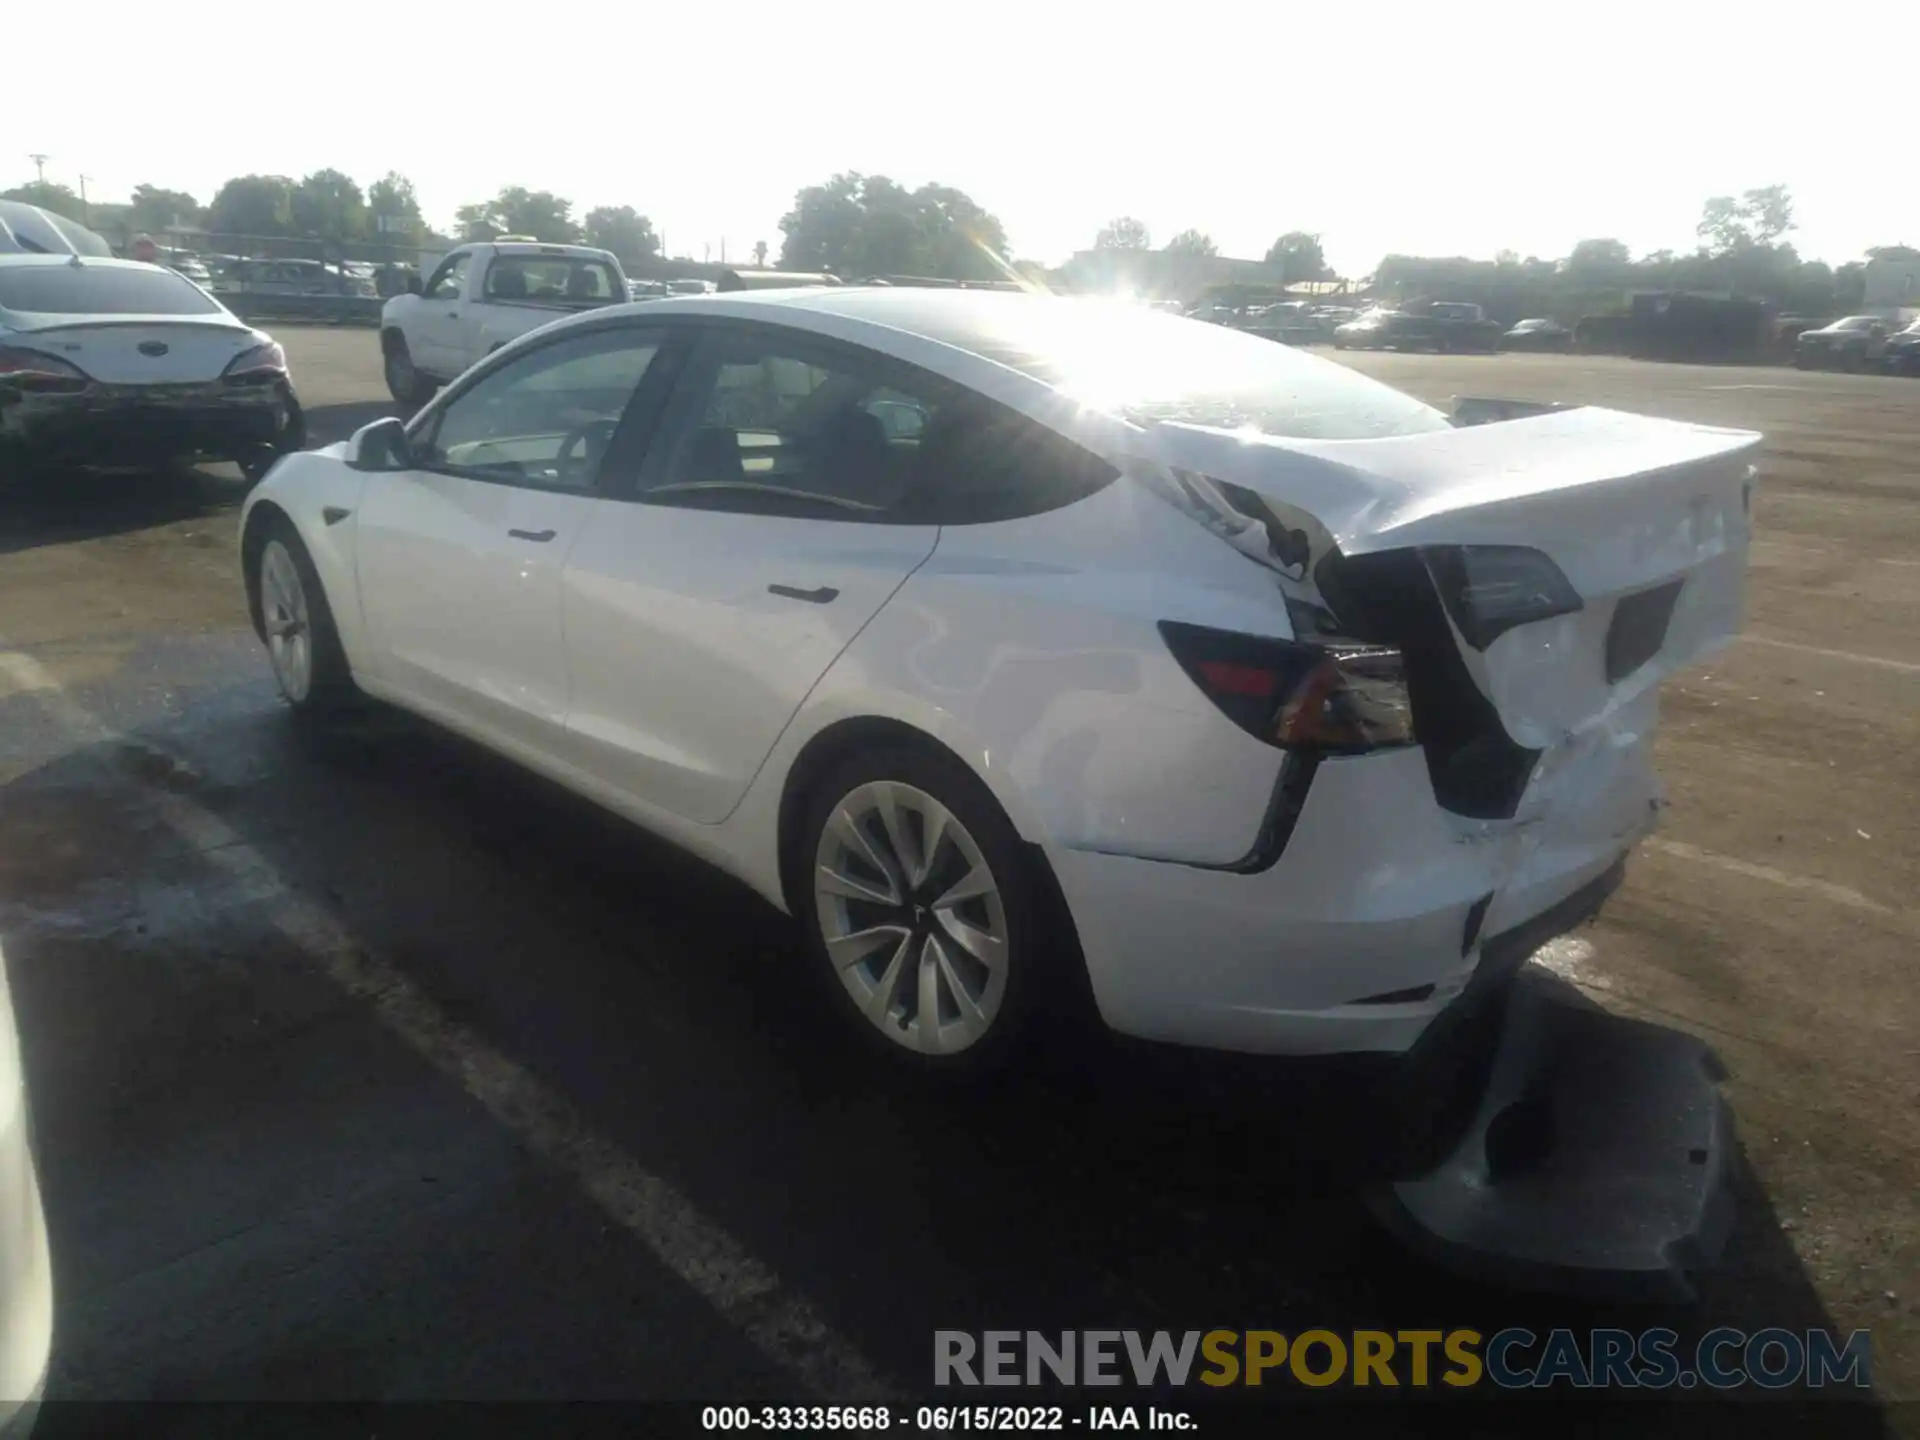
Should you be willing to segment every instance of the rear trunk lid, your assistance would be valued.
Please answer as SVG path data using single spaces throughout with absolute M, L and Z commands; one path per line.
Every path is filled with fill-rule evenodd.
M 1275 568 L 1296 628 L 1398 646 L 1407 657 L 1417 722 L 1443 806 L 1480 819 L 1513 819 L 1543 754 L 1563 764 L 1573 751 L 1626 742 L 1659 680 L 1729 644 L 1742 626 L 1756 434 L 1581 407 L 1508 421 L 1378 439 L 1315 441 L 1262 437 L 1178 424 L 1158 424 L 1139 436 L 1140 477 L 1222 535 L 1243 523 L 1232 544 Z
M 16 316 L 15 321 L 27 320 L 12 331 L 18 342 L 60 358 L 100 383 L 118 385 L 173 385 L 216 381 L 235 357 L 261 343 L 259 335 L 227 316 L 165 318 L 90 316 L 83 320 L 62 316 Z

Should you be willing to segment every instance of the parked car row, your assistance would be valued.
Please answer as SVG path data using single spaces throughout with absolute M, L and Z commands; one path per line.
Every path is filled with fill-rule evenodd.
M 1888 320 L 1876 315 L 1856 315 L 1841 318 L 1820 327 L 1803 330 L 1794 338 L 1793 360 L 1797 369 L 1880 370 L 1894 374 L 1920 374 L 1920 318 L 1898 331 Z

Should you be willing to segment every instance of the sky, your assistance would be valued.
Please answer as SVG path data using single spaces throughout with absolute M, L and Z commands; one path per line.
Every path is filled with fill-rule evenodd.
M 652 218 L 675 256 L 746 258 L 758 239 L 779 255 L 779 223 L 797 189 L 845 169 L 960 187 L 1003 220 L 1015 256 L 1058 264 L 1122 213 L 1145 219 L 1157 245 L 1189 226 L 1208 232 L 1224 255 L 1259 256 L 1282 231 L 1317 231 L 1336 270 L 1361 276 L 1384 254 L 1563 256 L 1579 238 L 1618 237 L 1636 252 L 1690 248 L 1705 198 L 1783 182 L 1795 196 L 1800 253 L 1839 264 L 1874 244 L 1920 243 L 1920 199 L 1878 107 L 1895 101 L 1920 42 L 1920 6 L 1828 0 L 1817 11 L 1759 12 L 1710 0 L 1617 0 L 1605 7 L 1456 0 L 1437 6 L 1353 0 L 1338 8 L 1199 0 L 1147 8 L 978 0 L 965 6 L 736 0 L 722 12 L 573 0 L 552 12 L 526 5 L 257 5 L 212 24 L 183 24 L 177 8 L 98 0 L 84 12 L 31 3 L 9 6 L 0 189 L 34 178 L 30 152 L 46 153 L 45 177 L 117 201 L 142 181 L 190 192 L 204 204 L 229 175 L 341 169 L 365 185 L 392 168 L 412 178 L 429 220 L 446 228 L 456 207 L 515 183 L 560 193 L 576 210 L 626 203 Z M 1816 58 L 1779 47 L 1797 37 L 1818 38 Z M 1817 82 L 1849 71 L 1838 92 Z

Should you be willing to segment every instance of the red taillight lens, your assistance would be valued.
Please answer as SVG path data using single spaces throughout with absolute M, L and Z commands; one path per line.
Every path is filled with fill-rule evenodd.
M 24 391 L 65 393 L 83 390 L 91 383 L 89 377 L 76 366 L 45 353 L 22 347 L 0 347 L 0 385 Z
M 1164 621 L 1159 627 L 1177 661 L 1205 694 L 1237 725 L 1269 744 L 1327 754 L 1352 753 L 1417 743 L 1408 684 L 1400 651 L 1386 647 L 1286 641 Z
M 223 373 L 223 379 L 231 383 L 260 383 L 284 378 L 289 371 L 283 346 L 270 341 L 245 351 L 230 362 Z

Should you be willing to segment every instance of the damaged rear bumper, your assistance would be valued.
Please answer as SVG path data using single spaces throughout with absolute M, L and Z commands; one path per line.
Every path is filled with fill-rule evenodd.
M 1697 1275 L 1718 1260 L 1732 1226 L 1734 1131 L 1731 1111 L 1717 1085 L 1725 1073 L 1711 1050 L 1692 1036 L 1606 1013 L 1548 975 L 1520 970 L 1538 946 L 1593 912 L 1621 878 L 1617 869 L 1533 924 L 1492 940 L 1474 985 L 1405 1058 L 1398 1173 L 1404 1177 L 1371 1185 L 1367 1198 L 1374 1215 L 1417 1254 L 1442 1267 L 1494 1284 L 1625 1299 L 1685 1302 L 1695 1297 Z
M 283 380 L 261 385 L 203 384 L 172 386 L 116 386 L 95 384 L 78 393 L 21 395 L 0 403 L 0 446 L 45 462 L 76 464 L 145 464 L 194 454 L 236 458 L 264 449 L 286 451 L 299 448 L 305 439 L 304 415 L 291 385 Z

